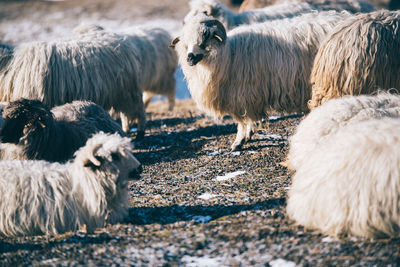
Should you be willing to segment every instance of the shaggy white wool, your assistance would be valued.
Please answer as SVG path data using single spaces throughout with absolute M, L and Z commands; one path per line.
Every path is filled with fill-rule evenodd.
M 323 233 L 334 236 L 351 235 L 374 238 L 387 237 L 399 237 L 400 230 L 400 120 L 396 118 L 383 118 L 351 123 L 341 127 L 333 134 L 321 143 L 305 158 L 293 177 L 287 203 L 287 214 L 298 223 L 308 228 L 317 229 Z
M 64 164 L 54 163 L 43 161 L 0 161 L 0 170 L 2 174 L 0 180 L 0 195 L 2 199 L 0 203 L 0 234 L 8 236 L 52 234 L 57 234 L 76 230 L 86 225 L 88 231 L 92 231 L 96 228 L 104 225 L 107 212 L 111 210 L 110 222 L 115 222 L 127 215 L 128 195 L 128 183 L 130 179 L 137 178 L 137 173 L 133 177 L 134 171 L 140 168 L 140 164 L 131 153 L 131 148 L 130 138 L 123 138 L 116 134 L 112 135 L 100 133 L 88 140 L 87 144 L 76 152 L 75 159 Z
M 184 25 L 181 36 L 174 41 L 179 60 L 192 96 L 200 108 L 209 113 L 216 116 L 230 115 L 239 123 L 237 137 L 232 146 L 234 150 L 240 147 L 244 140 L 250 138 L 254 122 L 266 117 L 270 110 L 293 112 L 307 111 L 307 102 L 310 98 L 311 88 L 309 77 L 314 58 L 321 41 L 330 30 L 341 20 L 349 16 L 347 12 L 338 13 L 332 12 L 309 13 L 295 18 L 238 27 L 226 34 L 225 29 L 221 23 L 202 14 L 194 17 Z

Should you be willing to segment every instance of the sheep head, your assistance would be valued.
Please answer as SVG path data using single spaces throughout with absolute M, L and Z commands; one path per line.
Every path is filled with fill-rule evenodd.
M 131 151 L 133 149 L 129 138 L 124 138 L 117 134 L 107 134 L 100 132 L 88 140 L 85 146 L 80 149 L 75 153 L 77 160 L 82 163 L 85 168 L 89 168 L 90 170 L 95 172 L 99 171 L 102 172 L 113 173 L 114 181 L 118 185 L 119 183 L 126 184 L 127 181 L 140 179 L 140 174 L 142 170 L 141 164 L 133 155 Z
M 3 122 L 0 131 L 0 140 L 5 143 L 11 143 L 18 144 L 20 138 L 29 132 L 34 131 L 43 131 L 53 120 L 53 116 L 49 108 L 38 100 L 23 99 L 23 98 L 16 101 L 11 102 L 4 107 L 2 115 Z
M 222 23 L 217 20 L 211 19 L 208 17 L 203 15 L 199 15 L 192 20 L 184 26 L 183 31 L 181 37 L 177 38 L 172 42 L 172 46 L 176 46 L 178 42 L 182 41 L 184 45 L 186 52 L 186 61 L 190 66 L 194 66 L 204 58 L 206 58 L 215 53 L 215 49 L 225 44 L 227 36 L 225 28 Z
M 185 16 L 184 21 L 184 23 L 186 23 L 199 14 L 203 14 L 212 17 L 216 19 L 222 19 L 225 17 L 224 14 L 227 9 L 228 11 L 228 8 L 222 3 L 216 0 L 193 0 L 189 3 L 190 5 L 190 9 L 189 13 Z

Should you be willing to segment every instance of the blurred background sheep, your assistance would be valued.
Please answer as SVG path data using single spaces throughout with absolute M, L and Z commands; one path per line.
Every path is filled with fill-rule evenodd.
M 303 160 L 292 179 L 292 184 L 289 191 L 287 203 L 287 213 L 296 223 L 312 229 L 317 229 L 323 233 L 337 237 L 348 236 L 356 236 L 373 238 L 400 237 L 400 141 L 399 135 L 400 129 L 400 120 L 396 118 L 381 118 L 368 120 L 360 122 L 355 121 L 341 127 L 322 142 L 310 153 Z
M 370 12 L 374 10 L 374 6 L 370 2 L 366 1 L 358 0 L 282 0 L 244 0 L 240 7 L 239 12 L 245 12 L 251 10 L 262 8 L 269 6 L 280 4 L 284 2 L 287 3 L 307 3 L 316 9 L 321 10 L 345 10 L 352 13 L 363 12 Z
M 45 42 L 37 42 L 22 44 L 10 49 L 3 49 L 2 53 L 12 56 L 0 71 L 0 101 L 14 101 L 22 97 L 36 99 L 51 107 L 67 103 L 76 100 L 90 100 L 106 109 L 112 108 L 117 112 L 123 112 L 127 119 L 121 120 L 123 131 L 130 131 L 128 122 L 138 117 L 138 138 L 143 137 L 146 121 L 142 97 L 140 74 L 141 67 L 139 57 L 141 50 L 124 36 L 108 33 L 104 33 L 100 35 L 81 36 L 81 38 L 75 38 Z
M 274 4 L 267 7 L 239 13 L 234 12 L 221 2 L 217 0 L 192 0 L 190 3 L 190 11 L 186 16 L 184 20 L 186 22 L 192 17 L 202 13 L 221 21 L 228 30 L 243 24 L 250 24 L 278 19 L 288 18 L 297 16 L 317 10 L 317 11 L 332 10 L 341 11 L 345 10 L 353 13 L 360 12 L 370 12 L 375 10 L 371 3 L 356 0 L 330 1 L 289 1 L 277 2 Z
M 318 107 L 308 114 L 300 123 L 297 127 L 295 132 L 289 139 L 290 145 L 287 164 L 291 169 L 295 170 L 299 169 L 312 153 L 316 149 L 338 131 L 338 130 L 346 125 L 371 119 L 378 119 L 387 117 L 394 118 L 400 118 L 400 96 L 382 92 L 373 96 L 347 96 L 327 101 L 324 105 Z
M 21 99 L 10 103 L 4 107 L 2 115 L 2 126 L 0 130 L 0 152 L 2 160 L 20 159 L 18 160 L 35 159 L 63 162 L 71 158 L 76 150 L 84 145 L 88 139 L 93 134 L 102 131 L 108 133 L 117 133 L 122 136 L 126 135 L 119 125 L 111 118 L 109 114 L 96 104 L 85 101 L 76 101 L 60 106 L 55 107 L 51 110 L 41 102 L 37 100 Z
M 400 88 L 400 13 L 395 11 L 377 11 L 352 17 L 341 23 L 333 30 L 322 43 L 316 56 L 311 76 L 312 88 L 312 98 L 309 104 L 309 108 L 312 109 L 322 104 L 329 99 L 339 97 L 345 95 L 352 95 L 369 94 L 379 89 L 384 90 L 392 88 Z
M 109 223 L 114 223 L 122 219 L 127 215 L 128 199 L 128 184 L 130 180 L 140 178 L 141 165 L 131 153 L 132 149 L 130 139 L 121 137 L 117 134 L 112 135 L 99 133 L 87 141 L 86 145 L 77 151 L 73 160 L 63 164 L 40 161 L 0 161 L 0 195 L 2 199 L 0 203 L 0 234 L 7 236 L 17 236 L 50 234 L 54 235 L 77 230 L 84 226 L 89 232 L 93 232 L 96 228 L 104 226 L 106 219 Z M 111 211 L 110 215 L 106 218 L 109 211 Z
M 176 84 L 174 74 L 178 66 L 177 56 L 174 50 L 168 47 L 172 39 L 170 35 L 166 30 L 159 28 L 152 28 L 141 26 L 127 28 L 117 33 L 126 35 L 126 39 L 132 42 L 132 46 L 136 46 L 139 52 L 140 72 L 141 87 L 143 91 L 143 100 L 145 108 L 148 106 L 151 100 L 154 95 L 165 95 L 169 103 L 169 110 L 173 109 L 175 102 L 175 90 Z M 73 29 L 74 34 L 78 36 L 80 35 L 103 34 L 104 28 L 98 25 L 92 25 L 82 24 Z
M 295 111 L 299 112 L 307 110 L 307 102 L 310 98 L 311 88 L 309 80 L 312 64 L 320 42 L 338 21 L 350 16 L 347 12 L 339 13 L 332 11 L 318 13 L 316 12 L 293 18 L 265 23 L 238 27 L 226 34 L 224 26 L 218 21 L 204 15 L 200 14 L 185 23 L 180 37 L 174 40 L 180 63 L 188 83 L 192 96 L 200 108 L 214 116 L 220 117 L 226 115 L 231 115 L 238 124 L 238 130 L 236 138 L 231 147 L 233 151 L 239 149 L 244 142 L 250 139 L 253 129 L 253 123 L 266 117 L 270 110 L 291 112 Z

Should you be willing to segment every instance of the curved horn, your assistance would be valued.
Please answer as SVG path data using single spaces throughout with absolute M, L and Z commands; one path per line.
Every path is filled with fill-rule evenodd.
M 210 32 L 214 38 L 215 37 L 218 41 L 222 42 L 221 43 L 225 41 L 227 37 L 226 32 L 226 30 L 223 24 L 219 21 L 214 19 L 215 20 L 207 20 L 200 22 L 203 24 L 210 29 L 211 27 Z

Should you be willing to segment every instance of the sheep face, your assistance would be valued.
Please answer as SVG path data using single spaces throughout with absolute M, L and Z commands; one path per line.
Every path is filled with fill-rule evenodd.
M 119 186 L 125 187 L 128 181 L 140 179 L 140 173 L 143 171 L 140 163 L 133 155 L 131 151 L 132 147 L 129 138 L 123 138 L 117 134 L 110 135 L 101 132 L 90 139 L 87 142 L 86 146 L 76 152 L 76 157 L 84 157 L 81 161 L 86 169 L 87 168 L 96 173 L 111 173 L 115 183 Z
M 221 22 L 207 18 L 206 16 L 199 16 L 195 18 L 204 18 L 200 20 L 195 19 L 189 23 L 184 26 L 183 33 L 181 38 L 175 39 L 172 44 L 174 45 L 180 41 L 182 41 L 187 54 L 185 55 L 187 56 L 186 61 L 190 66 L 194 66 L 203 59 L 215 57 L 218 49 L 225 44 L 226 40 L 226 31 L 224 27 Z
M 39 101 L 37 100 L 22 99 L 15 101 L 4 107 L 2 118 L 2 126 L 0 132 L 0 140 L 5 143 L 12 143 L 17 144 L 22 136 L 31 131 L 40 131 L 46 128 L 53 117 L 48 107 Z

